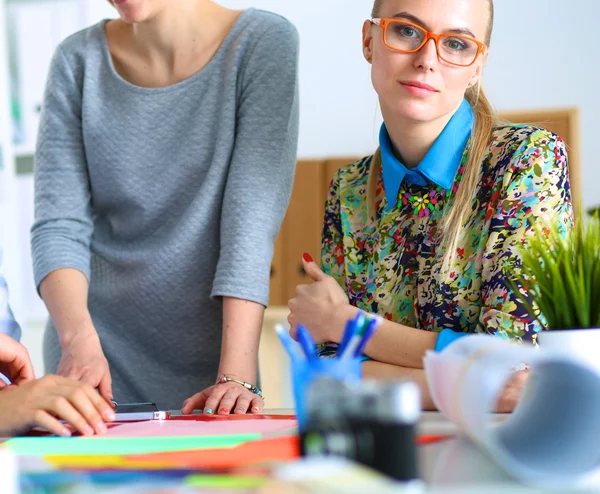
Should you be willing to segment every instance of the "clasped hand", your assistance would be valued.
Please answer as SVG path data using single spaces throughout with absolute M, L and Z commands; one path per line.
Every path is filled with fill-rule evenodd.
M 345 292 L 334 278 L 324 273 L 314 261 L 303 258 L 302 262 L 305 271 L 314 283 L 307 285 L 299 285 L 296 289 L 296 296 L 287 302 L 290 312 L 288 320 L 291 327 L 290 334 L 295 338 L 296 325 L 301 324 L 306 327 L 317 344 L 325 342 L 339 342 L 342 328 L 337 327 L 334 321 L 337 310 L 341 307 L 349 305 L 349 300 Z
M 24 433 L 34 427 L 39 426 L 57 435 L 70 436 L 73 429 L 84 435 L 101 434 L 107 431 L 105 422 L 114 420 L 115 416 L 110 404 L 105 400 L 88 384 L 57 376 L 49 375 L 36 380 L 28 352 L 21 344 L 4 334 L 0 334 L 0 370 L 12 383 L 7 385 L 0 379 L 0 436 L 9 436 Z M 61 419 L 71 425 L 68 427 L 61 423 Z

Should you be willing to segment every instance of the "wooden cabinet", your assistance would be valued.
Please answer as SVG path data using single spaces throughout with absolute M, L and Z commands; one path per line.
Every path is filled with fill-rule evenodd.
M 325 160 L 302 160 L 297 163 L 294 185 L 289 207 L 275 245 L 275 252 L 271 272 L 271 281 L 270 306 L 285 306 L 290 298 L 294 298 L 296 285 L 310 283 L 310 279 L 304 272 L 302 262 L 302 256 L 306 251 L 317 261 L 320 256 L 320 245 L 326 193 L 333 175 L 337 169 L 358 159 L 354 157 Z
M 323 221 L 325 197 L 331 180 L 336 170 L 345 165 L 356 161 L 360 156 L 318 160 L 303 160 L 298 162 L 291 201 L 279 235 L 276 242 L 274 259 L 272 264 L 270 306 L 285 306 L 290 298 L 294 298 L 296 285 L 310 283 L 310 279 L 303 271 L 301 259 L 303 253 L 307 252 L 317 261 L 320 256 L 320 243 Z M 561 136 L 567 145 L 573 202 L 576 206 L 580 200 L 579 130 L 578 125 L 579 117 L 577 108 L 568 108 L 553 110 L 527 110 L 501 113 L 500 118 L 517 123 L 526 123 L 545 128 Z

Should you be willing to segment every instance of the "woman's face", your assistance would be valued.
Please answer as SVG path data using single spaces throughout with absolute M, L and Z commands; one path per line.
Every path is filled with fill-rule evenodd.
M 417 122 L 428 122 L 437 120 L 454 112 L 462 102 L 466 90 L 479 80 L 487 54 L 479 56 L 473 65 L 465 67 L 451 65 L 438 58 L 434 41 L 430 39 L 420 50 L 414 53 L 403 53 L 392 50 L 384 44 L 382 28 L 367 21 L 363 29 L 363 50 L 365 57 L 372 65 L 372 81 L 379 98 L 384 114 Z M 379 13 L 380 18 L 396 18 L 416 24 L 435 34 L 454 32 L 458 30 L 462 33 L 484 43 L 489 20 L 489 6 L 487 0 L 385 0 Z M 428 88 L 418 87 L 426 84 Z

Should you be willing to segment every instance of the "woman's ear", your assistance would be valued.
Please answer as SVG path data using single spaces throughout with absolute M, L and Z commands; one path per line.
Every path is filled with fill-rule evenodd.
M 468 84 L 468 87 L 471 87 L 477 84 L 480 80 L 482 76 L 483 69 L 487 60 L 489 52 L 485 51 L 480 58 L 476 63 L 476 69 L 471 78 Z
M 373 43 L 373 39 L 372 28 L 373 24 L 368 20 L 366 20 L 363 25 L 362 34 L 362 41 L 363 55 L 367 62 L 372 63 Z

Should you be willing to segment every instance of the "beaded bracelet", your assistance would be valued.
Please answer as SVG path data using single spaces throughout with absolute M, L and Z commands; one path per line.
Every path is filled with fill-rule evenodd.
M 250 383 L 238 380 L 234 378 L 227 376 L 223 374 L 218 378 L 218 383 L 235 382 L 243 386 L 255 394 L 262 398 L 263 398 L 262 394 L 262 390 L 256 386 Z

